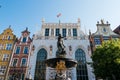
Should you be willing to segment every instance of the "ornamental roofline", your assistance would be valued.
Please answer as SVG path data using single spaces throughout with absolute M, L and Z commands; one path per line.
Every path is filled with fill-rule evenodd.
M 106 24 L 102 18 L 99 23 L 99 21 L 98 20 L 96 26 L 110 26 L 109 22 L 107 21 L 106 20 Z
M 54 26 L 64 25 L 67 26 L 78 26 L 80 24 L 78 23 L 45 23 L 41 25 L 45 25 L 48 26 L 46 25 L 51 26 L 51 25 Z

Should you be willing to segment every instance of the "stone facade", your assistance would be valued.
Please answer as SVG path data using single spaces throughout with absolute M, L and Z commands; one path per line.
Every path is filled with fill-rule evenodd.
M 51 68 L 46 66 L 44 62 L 46 59 L 55 58 L 56 56 L 57 46 L 57 42 L 58 34 L 61 34 L 64 38 L 64 44 L 66 47 L 65 49 L 67 54 L 66 58 L 71 58 L 77 60 L 78 64 L 76 68 L 74 68 L 67 70 L 68 77 L 69 75 L 72 80 L 95 80 L 95 77 L 93 73 L 92 74 L 92 69 L 90 65 L 86 63 L 91 63 L 92 61 L 90 57 L 91 53 L 90 49 L 89 48 L 90 46 L 88 36 L 86 35 L 81 31 L 80 21 L 78 18 L 78 23 L 60 23 L 60 20 L 59 23 L 45 23 L 45 22 L 43 19 L 42 22 L 41 31 L 36 32 L 36 33 L 33 37 L 33 45 L 35 48 L 31 55 L 30 62 L 29 66 L 30 66 L 29 72 L 33 80 L 54 80 L 55 74 L 56 76 L 55 70 Z

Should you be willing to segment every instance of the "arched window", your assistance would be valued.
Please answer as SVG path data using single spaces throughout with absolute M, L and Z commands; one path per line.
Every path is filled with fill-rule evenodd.
M 34 80 L 45 80 L 46 76 L 46 66 L 44 60 L 46 60 L 47 56 L 47 51 L 43 48 L 39 50 L 37 54 L 36 66 L 35 71 L 35 75 Z
M 88 76 L 87 71 L 86 61 L 85 52 L 81 49 L 77 49 L 75 53 L 75 59 L 76 59 L 78 63 L 76 68 L 76 72 L 77 80 L 88 80 Z

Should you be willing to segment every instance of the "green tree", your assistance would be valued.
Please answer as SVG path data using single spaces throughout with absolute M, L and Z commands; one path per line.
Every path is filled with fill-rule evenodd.
M 120 80 L 120 40 L 109 40 L 111 41 L 106 41 L 101 44 L 103 45 L 98 46 L 95 51 L 94 51 L 92 56 L 93 64 L 94 72 L 97 78 L 99 77 L 103 79 L 114 80 Z

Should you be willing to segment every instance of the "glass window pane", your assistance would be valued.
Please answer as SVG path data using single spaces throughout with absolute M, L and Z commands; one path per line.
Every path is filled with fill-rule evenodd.
M 20 52 L 20 47 L 17 47 L 16 50 L 16 54 L 19 54 Z
M 24 54 L 28 54 L 28 47 L 24 47 Z
M 73 28 L 73 36 L 77 36 L 77 29 L 75 28 Z
M 26 66 L 26 59 L 24 58 L 23 57 L 21 66 Z
M 62 29 L 63 38 L 64 37 L 66 37 L 66 29 Z
M 85 77 L 88 77 L 86 63 L 86 59 L 84 51 L 81 49 L 77 49 L 75 53 L 75 58 L 78 62 L 78 64 L 76 68 L 77 72 L 77 80 L 87 80 L 89 79 Z
M 23 38 L 22 42 L 25 43 L 26 41 L 26 37 L 23 37 Z
M 45 74 L 46 76 L 46 65 L 44 61 L 47 57 L 47 51 L 46 50 L 42 48 L 42 50 L 41 48 L 37 54 L 36 67 L 35 71 L 35 75 L 34 79 L 37 80 L 47 80 L 44 78 L 46 78 Z
M 45 29 L 45 36 L 49 36 L 49 29 L 47 29 L 49 28 Z
M 56 32 L 56 36 L 59 36 L 60 32 L 60 31 L 57 27 Z

